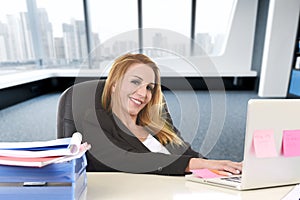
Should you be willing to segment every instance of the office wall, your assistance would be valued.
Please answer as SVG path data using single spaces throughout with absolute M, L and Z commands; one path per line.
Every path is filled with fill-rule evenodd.
M 267 26 L 261 70 L 260 78 L 259 89 L 258 93 L 260 97 L 286 97 L 288 88 L 290 74 L 291 72 L 292 59 L 294 48 L 294 44 L 296 35 L 299 16 L 300 6 L 300 0 L 270 0 L 269 11 Z

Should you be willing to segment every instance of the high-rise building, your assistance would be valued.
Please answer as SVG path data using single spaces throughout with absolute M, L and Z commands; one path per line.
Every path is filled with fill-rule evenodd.
M 24 53 L 25 55 L 25 59 L 30 60 L 34 59 L 35 56 L 34 55 L 32 43 L 32 35 L 31 31 L 28 17 L 28 13 L 26 12 L 21 12 L 20 15 L 21 26 L 23 34 L 23 38 L 22 40 L 23 44 L 21 48 L 23 48 Z
M 7 25 L 1 22 L 0 23 L 0 62 L 3 62 L 8 60 L 8 40 L 6 39 L 7 37 L 8 32 L 7 31 Z
M 85 30 L 84 22 L 79 20 L 71 20 L 71 24 L 64 23 L 63 26 L 63 35 L 65 50 L 65 56 L 67 60 L 68 63 L 76 63 L 81 62 L 86 59 L 87 59 L 87 46 Z
M 47 12 L 44 8 L 38 8 L 38 20 L 39 26 L 41 33 L 43 53 L 44 53 L 43 58 L 45 64 L 52 64 L 52 62 L 55 58 L 54 43 L 52 25 L 50 21 L 49 23 L 49 20 Z
M 65 58 L 66 60 L 65 53 L 64 41 L 62 37 L 55 37 L 54 39 L 55 55 L 56 60 L 54 64 L 58 64 L 58 65 L 62 64 L 66 64 Z
M 211 35 L 208 33 L 197 33 L 196 38 L 197 45 L 195 45 L 194 54 L 197 55 L 210 55 L 213 49 L 213 43 Z
M 8 38 L 8 49 L 7 53 L 8 56 L 8 60 L 13 61 L 21 61 L 25 60 L 25 54 L 23 51 L 24 49 L 19 47 L 22 47 L 24 42 L 22 42 L 23 37 L 22 39 L 23 32 L 20 25 L 20 22 L 17 16 L 13 15 L 7 15 L 8 29 L 7 40 Z

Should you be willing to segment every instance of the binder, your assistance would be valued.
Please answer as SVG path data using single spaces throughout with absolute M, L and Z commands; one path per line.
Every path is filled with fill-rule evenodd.
M 289 93 L 297 96 L 300 96 L 300 70 L 293 69 L 291 73 L 291 77 L 290 84 Z
M 41 168 L 0 165 L 0 199 L 11 200 L 32 200 L 36 199 L 51 200 L 82 200 L 86 198 L 87 188 L 87 181 L 86 170 L 87 162 L 85 154 L 82 157 L 66 162 L 51 164 Z M 45 183 L 40 185 L 28 186 L 23 185 L 24 182 Z

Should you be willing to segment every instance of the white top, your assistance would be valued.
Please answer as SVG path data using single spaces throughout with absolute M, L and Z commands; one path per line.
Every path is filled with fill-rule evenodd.
M 148 134 L 148 136 L 145 141 L 141 142 L 152 152 L 158 152 L 166 154 L 170 154 L 170 152 L 155 138 L 150 134 Z

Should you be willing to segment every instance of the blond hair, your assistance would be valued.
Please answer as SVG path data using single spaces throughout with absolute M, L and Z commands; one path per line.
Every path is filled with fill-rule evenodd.
M 155 63 L 148 57 L 143 54 L 126 54 L 121 56 L 115 60 L 110 71 L 105 84 L 102 95 L 102 105 L 105 110 L 111 111 L 112 107 L 111 103 L 112 89 L 113 85 L 122 80 L 126 72 L 131 65 L 136 63 L 145 64 L 150 67 L 154 71 L 155 77 L 155 86 L 152 93 L 152 97 L 149 103 L 142 109 L 138 115 L 138 121 L 139 125 L 144 126 L 150 129 L 157 137 L 160 142 L 165 145 L 169 143 L 172 144 L 182 145 L 183 142 L 177 135 L 171 127 L 171 126 L 163 117 L 164 106 L 163 95 L 161 89 L 160 74 L 159 69 Z

